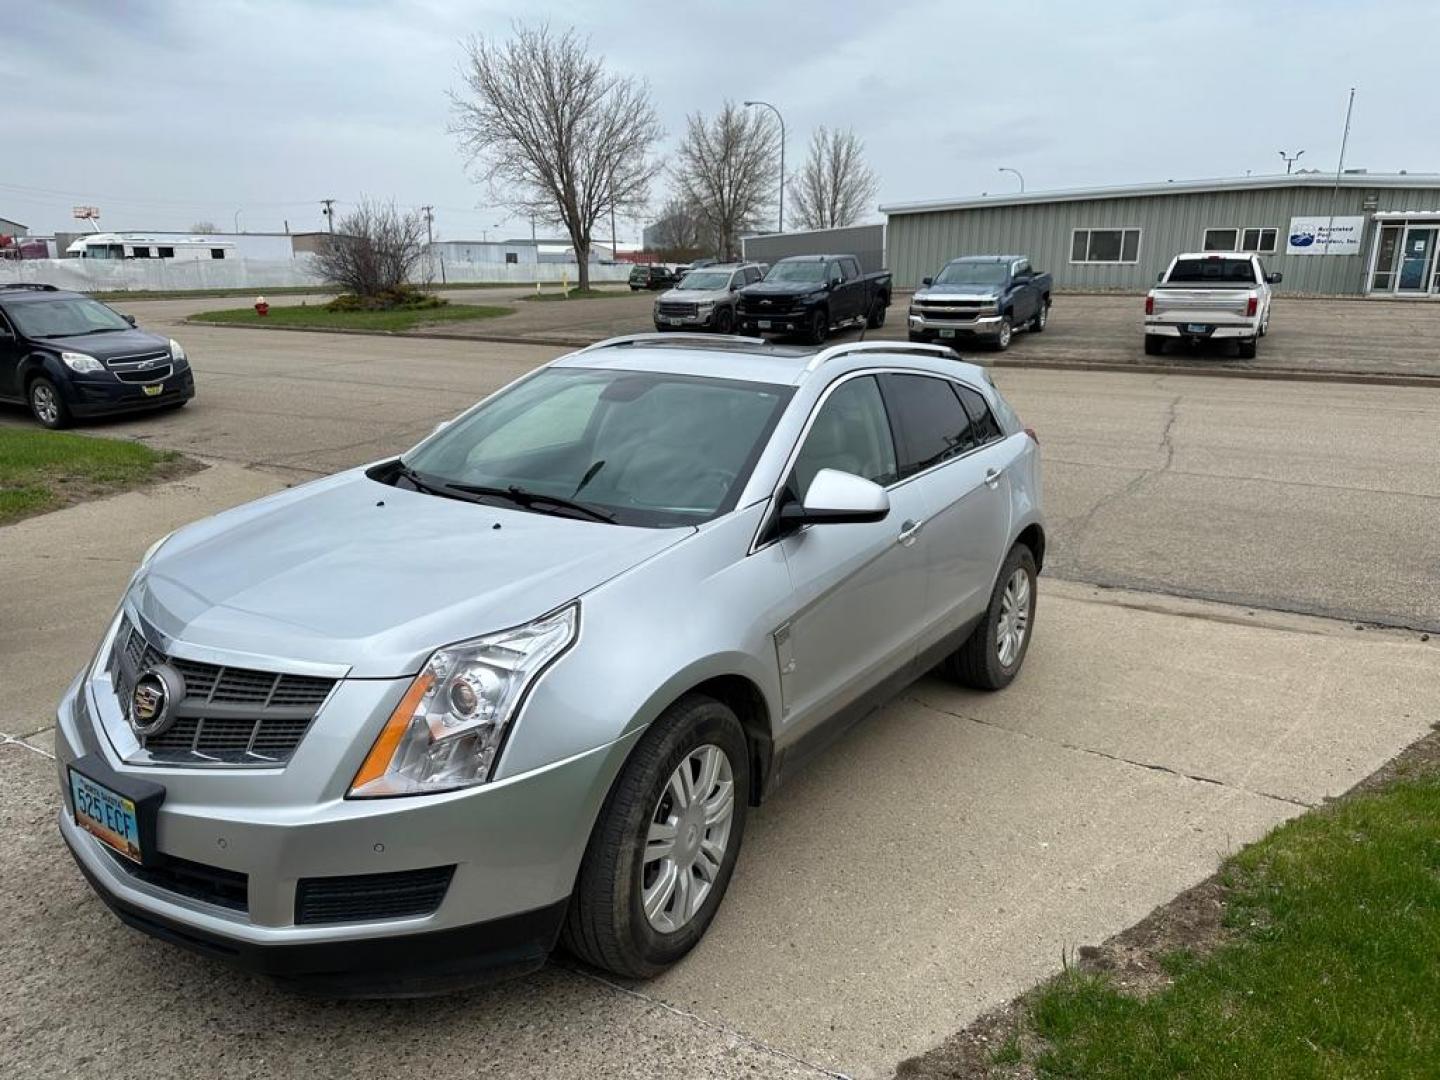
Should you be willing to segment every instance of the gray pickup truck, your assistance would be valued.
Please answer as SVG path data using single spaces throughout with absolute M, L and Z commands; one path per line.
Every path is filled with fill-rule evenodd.
M 1046 328 L 1051 301 L 1052 275 L 1034 271 L 1027 257 L 1016 255 L 963 256 L 949 261 L 936 276 L 923 278 L 923 287 L 914 294 L 909 311 L 909 337 L 910 341 L 948 343 L 958 338 L 985 340 L 1001 351 L 1009 347 L 1014 333 L 1023 329 L 1041 333 Z

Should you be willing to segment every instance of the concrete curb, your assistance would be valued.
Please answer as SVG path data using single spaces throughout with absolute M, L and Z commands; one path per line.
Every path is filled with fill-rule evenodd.
M 1152 364 L 1109 363 L 1078 360 L 1025 360 L 966 356 L 967 361 L 998 369 L 1080 370 L 1124 374 L 1165 375 L 1406 387 L 1440 389 L 1440 376 L 1414 375 L 1352 371 L 1310 371 L 1286 368 L 1228 368 L 1209 364 L 1188 367 Z M 459 335 L 425 331 L 391 331 L 344 329 L 319 330 L 310 328 L 275 326 L 262 327 L 215 323 L 186 318 L 184 324 L 232 330 L 253 330 L 397 338 L 413 338 L 459 342 L 494 343 L 580 349 L 604 339 L 508 335 Z

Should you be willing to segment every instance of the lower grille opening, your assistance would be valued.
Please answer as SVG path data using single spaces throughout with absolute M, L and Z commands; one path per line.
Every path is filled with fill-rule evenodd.
M 142 867 L 106 847 L 106 851 L 117 865 L 130 876 L 149 885 L 183 896 L 243 913 L 248 913 L 248 876 L 242 873 L 211 866 L 164 854 L 156 866 Z
M 297 925 L 355 922 L 425 916 L 437 910 L 447 891 L 455 869 L 454 865 L 416 870 L 374 874 L 300 879 L 297 886 L 295 908 L 295 921 Z

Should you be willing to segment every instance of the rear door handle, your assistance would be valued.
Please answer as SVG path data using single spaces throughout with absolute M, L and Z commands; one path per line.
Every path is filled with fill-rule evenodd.
M 1004 469 L 991 468 L 986 471 L 984 477 L 984 481 L 986 485 L 992 489 L 996 488 L 1004 473 Z
M 906 520 L 902 525 L 902 529 L 897 538 L 897 542 L 903 545 L 908 545 L 912 543 L 918 535 L 923 527 L 924 521 Z

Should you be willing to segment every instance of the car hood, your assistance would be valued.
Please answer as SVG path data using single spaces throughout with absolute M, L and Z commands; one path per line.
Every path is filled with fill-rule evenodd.
M 265 657 L 346 666 L 353 677 L 394 677 L 413 673 L 436 647 L 527 622 L 578 597 L 694 533 L 693 528 L 641 529 L 480 505 L 389 487 L 356 470 L 275 495 L 185 528 L 166 542 L 137 577 L 128 599 L 160 633 L 200 648 L 255 655 L 257 667 Z
M 802 295 L 823 291 L 823 284 L 817 282 L 813 283 L 799 282 L 763 281 L 746 287 L 742 292 L 748 296 L 763 298 L 769 296 L 776 297 Z
M 978 285 L 954 284 L 956 285 L 941 285 L 922 288 L 915 293 L 915 299 L 936 300 L 997 300 L 1000 294 L 994 286 Z
M 57 349 L 85 353 L 102 360 L 137 354 L 152 354 L 158 352 L 168 352 L 170 339 L 136 329 L 95 334 L 47 338 L 43 339 L 46 345 Z
M 710 303 L 719 302 L 728 298 L 730 294 L 729 289 L 711 290 L 698 290 L 694 289 L 686 290 L 675 288 L 666 291 L 659 296 L 657 300 L 666 301 L 675 301 L 699 303 Z

